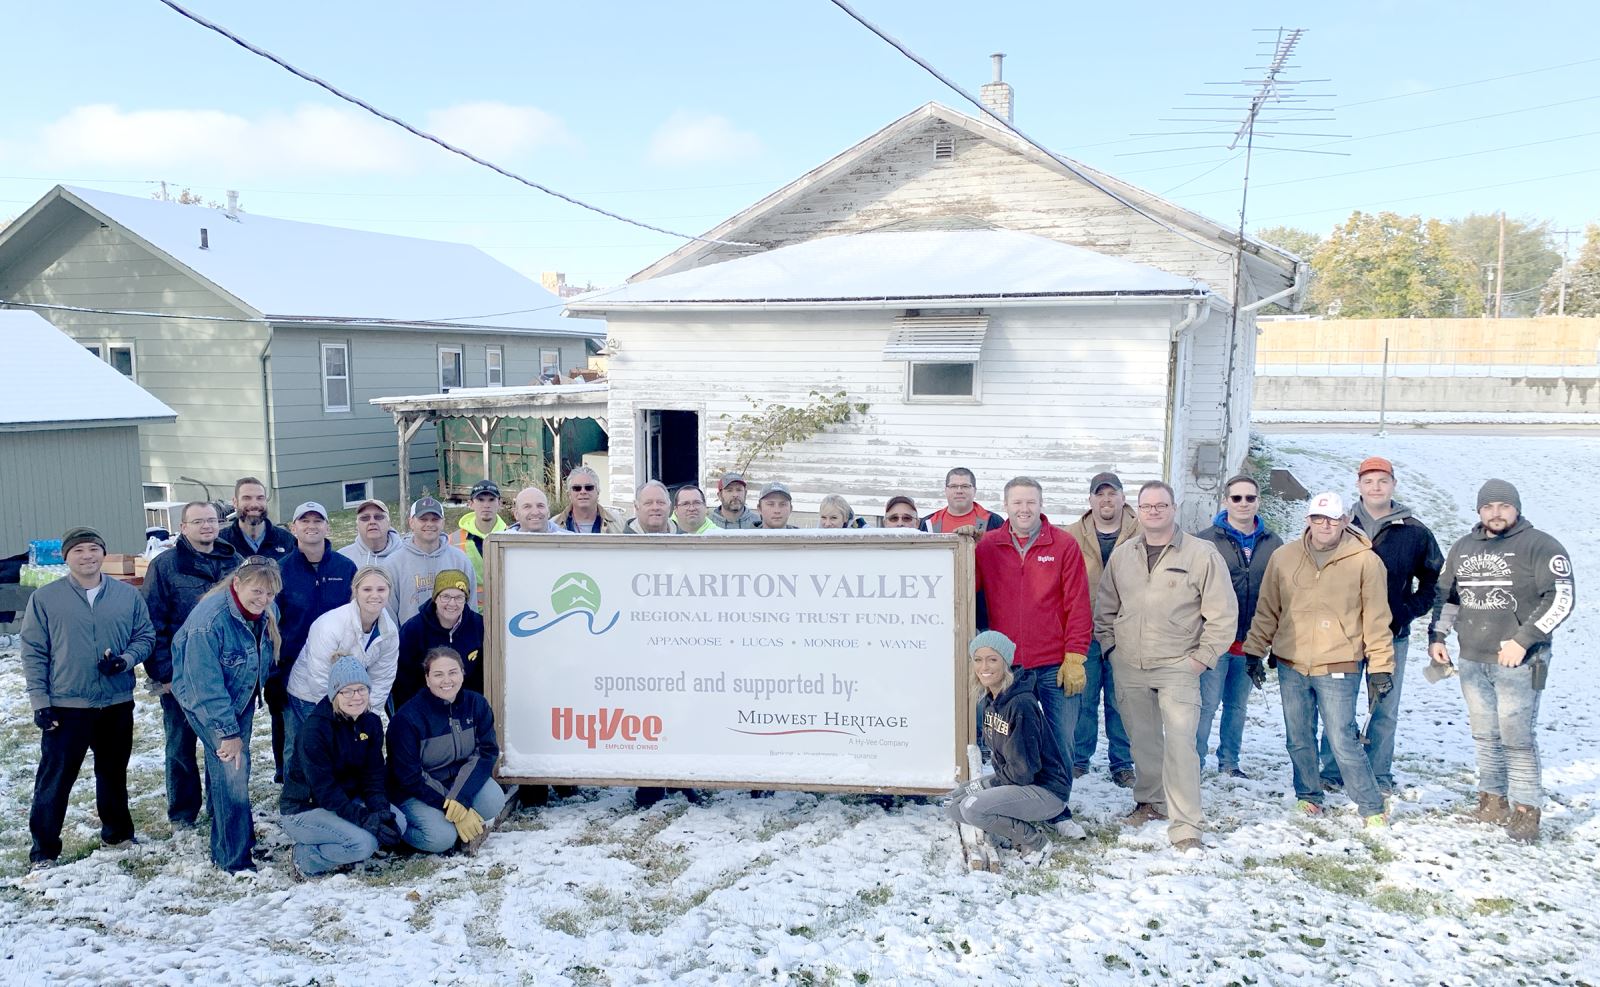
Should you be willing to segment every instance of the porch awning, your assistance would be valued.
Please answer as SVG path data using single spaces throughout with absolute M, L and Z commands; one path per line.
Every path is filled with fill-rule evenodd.
M 883 360 L 890 361 L 949 363 L 977 363 L 990 318 L 985 315 L 970 316 L 903 316 L 896 319 L 883 352 Z

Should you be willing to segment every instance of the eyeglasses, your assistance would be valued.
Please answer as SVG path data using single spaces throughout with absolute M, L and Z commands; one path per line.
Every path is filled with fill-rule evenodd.
M 913 515 L 888 515 L 884 520 L 891 522 L 913 522 L 918 519 Z
M 209 526 L 213 527 L 218 526 L 219 522 L 214 518 L 202 518 L 200 519 L 191 519 L 181 522 L 186 525 L 201 527 L 205 527 Z
M 576 484 L 570 486 L 569 489 L 573 492 L 590 492 L 596 490 L 596 485 L 592 484 Z
M 1333 526 L 1341 523 L 1343 518 L 1332 518 L 1321 516 L 1308 517 L 1308 524 L 1322 526 Z
M 1229 500 L 1234 503 L 1256 503 L 1260 496 L 1254 493 L 1249 495 L 1229 495 Z
M 1138 506 L 1138 512 L 1149 514 L 1155 514 L 1169 511 L 1173 508 L 1173 504 L 1142 504 Z
M 357 516 L 357 520 L 361 522 L 371 522 L 385 519 L 389 515 L 382 513 L 365 513 Z
M 974 484 L 962 483 L 946 483 L 946 489 L 953 490 L 971 490 L 975 489 Z

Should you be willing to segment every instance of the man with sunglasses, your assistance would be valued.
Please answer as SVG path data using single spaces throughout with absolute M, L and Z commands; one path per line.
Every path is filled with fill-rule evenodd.
M 569 505 L 553 519 L 556 525 L 566 531 L 577 534 L 614 534 L 623 532 L 623 521 L 620 515 L 598 505 L 598 475 L 593 469 L 585 465 L 579 465 L 570 472 L 567 482 Z
M 1395 792 L 1392 763 L 1411 624 L 1418 618 L 1430 614 L 1445 560 L 1433 532 L 1404 505 L 1392 498 L 1396 483 L 1392 462 L 1382 457 L 1370 456 L 1358 465 L 1358 498 L 1348 522 L 1370 538 L 1372 549 L 1385 564 L 1395 660 L 1392 689 L 1375 701 L 1369 701 L 1370 715 L 1366 728 L 1367 754 L 1380 791 L 1387 796 Z M 1324 788 L 1342 787 L 1342 777 L 1326 734 L 1320 742 L 1320 769 Z
M 174 637 L 201 598 L 236 567 L 241 558 L 232 546 L 219 539 L 220 522 L 215 505 L 207 501 L 193 501 L 184 506 L 179 536 L 173 548 L 151 559 L 142 589 L 155 635 L 152 653 L 144 665 L 150 691 L 159 696 L 165 737 L 165 770 L 168 818 L 174 829 L 194 827 L 202 805 L 202 780 L 195 751 L 199 740 L 171 690 L 173 672 L 171 646 Z
M 1226 481 L 1223 508 L 1199 537 L 1210 541 L 1227 564 L 1238 605 L 1238 628 L 1233 644 L 1219 659 L 1215 667 L 1201 674 L 1201 711 L 1196 743 L 1203 769 L 1212 725 L 1219 705 L 1223 709 L 1217 751 L 1219 774 L 1248 779 L 1239 764 L 1249 690 L 1264 687 L 1266 666 L 1258 659 L 1247 658 L 1242 647 L 1255 612 L 1269 557 L 1284 543 L 1259 519 L 1259 487 L 1254 478 L 1241 474 Z

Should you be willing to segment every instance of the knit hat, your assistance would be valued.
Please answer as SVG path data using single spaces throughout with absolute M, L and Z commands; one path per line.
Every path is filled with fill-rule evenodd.
M 969 656 L 975 656 L 976 652 L 984 648 L 990 648 L 996 651 L 1007 664 L 1013 663 L 1015 657 L 1016 647 L 1015 643 L 1003 633 L 993 630 L 987 630 L 977 634 L 969 645 Z
M 456 589 L 470 596 L 469 583 L 466 575 L 462 570 L 447 569 L 441 571 L 436 575 L 433 585 L 432 598 L 436 599 L 442 592 L 452 589 Z
M 61 550 L 63 557 L 77 545 L 85 543 L 92 543 L 98 545 L 104 553 L 107 547 L 105 540 L 95 529 L 84 526 L 70 528 L 62 537 L 62 546 Z
M 364 685 L 371 691 L 372 681 L 366 668 L 359 660 L 349 655 L 340 656 L 332 665 L 329 672 L 327 693 L 331 701 L 344 688 L 353 685 Z
M 1521 509 L 1520 496 L 1515 486 L 1509 482 L 1501 479 L 1490 479 L 1481 486 L 1477 496 L 1477 509 L 1481 509 L 1489 503 L 1500 502 L 1510 504 L 1520 513 Z

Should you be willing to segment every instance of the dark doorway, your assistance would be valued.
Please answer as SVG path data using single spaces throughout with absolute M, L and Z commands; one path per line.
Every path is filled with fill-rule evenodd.
M 699 414 L 693 411 L 671 410 L 648 410 L 642 412 L 646 454 L 646 479 L 659 480 L 670 488 L 686 483 L 697 483 L 699 476 Z

